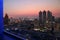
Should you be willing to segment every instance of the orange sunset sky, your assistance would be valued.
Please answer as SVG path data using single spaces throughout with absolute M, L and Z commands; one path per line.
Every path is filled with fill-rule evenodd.
M 50 10 L 55 17 L 60 17 L 60 0 L 4 0 L 3 2 L 3 6 L 4 10 L 3 9 L 4 12 L 4 14 L 3 17 L 6 13 L 10 16 L 8 17 L 16 17 L 14 18 L 19 17 L 28 17 L 33 18 L 38 17 L 38 14 L 40 10 L 42 11 L 46 10 L 46 11 Z

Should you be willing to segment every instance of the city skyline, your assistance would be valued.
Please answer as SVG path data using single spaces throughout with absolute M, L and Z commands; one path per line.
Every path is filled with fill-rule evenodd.
M 6 12 L 10 17 L 32 17 L 30 18 L 34 17 L 32 18 L 37 17 L 38 17 L 38 14 L 40 10 L 42 11 L 46 10 L 46 11 L 50 10 L 55 17 L 60 17 L 60 10 L 59 12 L 60 8 L 60 5 L 59 4 L 60 0 L 46 0 L 48 1 L 44 0 L 5 0 L 3 1 L 4 5 L 3 8 L 4 6 L 4 16 Z

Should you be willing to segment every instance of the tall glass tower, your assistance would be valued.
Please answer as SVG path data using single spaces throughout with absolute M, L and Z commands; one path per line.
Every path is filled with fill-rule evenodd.
M 39 14 L 39 25 L 42 24 L 42 11 L 40 11 Z
M 42 17 L 43 21 L 42 19 L 44 25 L 46 22 L 46 11 L 44 9 L 43 14 L 43 19 Z
M 52 12 L 48 11 L 47 12 L 47 17 L 48 21 L 52 21 Z

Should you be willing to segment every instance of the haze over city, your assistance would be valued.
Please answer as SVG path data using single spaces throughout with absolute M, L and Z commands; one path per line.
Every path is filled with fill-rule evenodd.
M 8 17 L 32 17 L 30 18 L 38 17 L 38 14 L 40 10 L 42 11 L 46 10 L 46 11 L 50 10 L 55 17 L 60 17 L 60 7 L 59 3 L 60 5 L 60 0 L 5 0 L 3 1 L 4 7 L 3 5 L 4 9 L 4 16 L 6 13 L 10 16 Z

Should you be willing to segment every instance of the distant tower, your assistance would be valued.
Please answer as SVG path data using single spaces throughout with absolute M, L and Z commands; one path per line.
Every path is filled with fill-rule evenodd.
M 55 22 L 55 18 L 56 17 L 52 16 L 52 21 Z
M 55 21 L 55 18 L 56 17 L 52 16 L 52 12 L 48 11 L 47 12 L 47 19 L 49 23 L 51 30 L 52 35 L 54 30 L 55 24 L 53 23 L 55 23 L 54 19 Z
M 7 13 L 6 12 L 4 19 L 4 24 L 8 25 L 9 23 L 9 18 Z
M 44 25 L 46 22 L 46 11 L 44 9 L 43 14 L 43 19 L 42 17 L 43 21 L 42 19 Z
M 42 24 L 42 12 L 40 10 L 39 15 L 39 25 Z
M 48 9 L 47 14 L 47 19 L 48 21 L 52 21 L 52 11 L 51 13 Z

